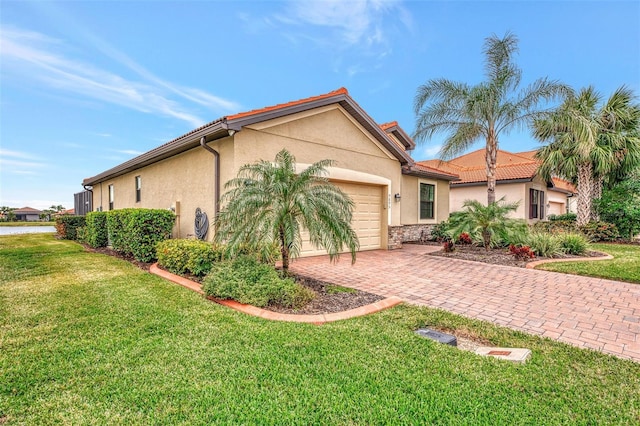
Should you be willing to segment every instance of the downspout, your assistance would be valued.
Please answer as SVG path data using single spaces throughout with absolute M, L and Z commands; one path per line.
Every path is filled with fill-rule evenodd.
M 214 149 L 210 147 L 206 144 L 206 136 L 202 136 L 200 140 L 200 145 L 208 151 L 214 155 L 215 171 L 215 207 L 215 218 L 217 219 L 219 212 L 220 185 L 220 156 L 218 152 Z

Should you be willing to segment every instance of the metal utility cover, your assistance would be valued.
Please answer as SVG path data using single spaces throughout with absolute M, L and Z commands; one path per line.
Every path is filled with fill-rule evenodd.
M 426 328 L 424 329 L 419 329 L 414 332 L 423 337 L 425 337 L 438 342 L 452 346 L 457 346 L 457 340 L 455 336 Z

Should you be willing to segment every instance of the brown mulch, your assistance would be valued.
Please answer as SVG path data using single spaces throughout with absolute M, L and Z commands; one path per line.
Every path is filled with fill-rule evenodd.
M 299 283 L 311 289 L 315 294 L 314 299 L 304 307 L 297 310 L 273 306 L 265 308 L 275 312 L 291 314 L 325 314 L 345 311 L 367 305 L 378 301 L 384 299 L 384 297 L 363 291 L 352 289 L 354 292 L 342 292 L 330 293 L 326 290 L 334 285 L 307 277 L 299 276 L 292 277 Z M 138 261 L 131 256 L 126 256 L 111 249 L 106 247 L 100 248 L 95 248 L 85 245 L 85 250 L 91 252 L 103 254 L 122 259 L 148 272 L 152 263 L 147 263 Z M 193 281 L 201 283 L 203 278 L 187 274 L 185 273 L 184 277 Z
M 266 308 L 271 311 L 289 314 L 320 314 L 340 312 L 356 308 L 373 303 L 385 298 L 375 294 L 353 289 L 348 292 L 337 292 L 331 293 L 326 290 L 332 287 L 338 287 L 331 284 L 308 277 L 300 276 L 295 276 L 294 280 L 312 290 L 315 294 L 314 299 L 302 308 L 297 310 L 286 308 L 270 306 Z
M 448 253 L 441 251 L 430 253 L 428 255 L 473 261 L 506 266 L 525 268 L 528 262 L 549 259 L 546 257 L 536 257 L 530 260 L 518 260 L 510 253 L 508 249 L 502 248 L 498 248 L 486 250 L 482 247 L 471 245 L 456 245 L 454 251 Z M 570 255 L 565 255 L 559 256 L 553 259 L 568 258 L 566 259 L 581 257 L 597 257 L 602 256 L 602 253 L 592 251 L 580 256 Z

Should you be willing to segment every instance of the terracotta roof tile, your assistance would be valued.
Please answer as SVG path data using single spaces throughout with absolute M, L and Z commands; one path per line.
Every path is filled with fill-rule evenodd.
M 384 123 L 379 125 L 379 126 L 381 129 L 386 131 L 388 129 L 395 126 L 398 126 L 398 122 L 396 121 L 391 121 L 393 122 Z
M 454 178 L 458 178 L 459 176 L 458 174 L 445 170 L 441 168 L 432 167 L 421 163 L 414 163 L 412 167 L 420 171 L 437 174 L 449 176 Z
M 42 211 L 29 207 L 22 207 L 24 208 L 17 209 L 13 211 L 16 214 L 38 214 L 42 213 Z
M 573 184 L 563 179 L 555 177 L 553 177 L 552 180 L 554 187 L 560 190 L 576 193 L 578 191 L 577 190 Z
M 341 94 L 348 95 L 348 92 L 346 88 L 342 87 L 343 88 L 324 94 L 311 97 L 276 105 L 266 107 L 245 112 L 243 112 L 228 116 L 224 117 L 228 120 L 233 120 L 267 112 L 298 105 L 334 96 Z

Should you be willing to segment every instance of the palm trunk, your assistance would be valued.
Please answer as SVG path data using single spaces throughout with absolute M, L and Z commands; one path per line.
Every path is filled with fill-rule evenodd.
M 590 210 L 591 208 L 590 219 L 592 221 L 599 221 L 600 219 L 597 209 L 595 209 L 593 205 L 593 201 L 601 198 L 602 194 L 603 186 L 603 177 L 595 177 L 592 182 L 591 195 L 591 205 Z
M 495 179 L 496 171 L 497 155 L 498 145 L 494 130 L 490 129 L 487 139 L 486 152 L 486 162 L 487 184 L 487 205 L 493 204 L 496 200 L 495 186 L 496 188 L 496 177 Z
M 577 189 L 578 193 L 577 200 L 577 219 L 576 223 L 578 226 L 582 226 L 588 223 L 591 217 L 592 193 L 592 164 L 589 162 L 578 165 L 578 176 Z
M 289 247 L 285 240 L 284 231 L 285 230 L 281 227 L 280 226 L 279 233 L 281 247 L 282 265 L 284 271 L 287 272 L 289 268 Z

